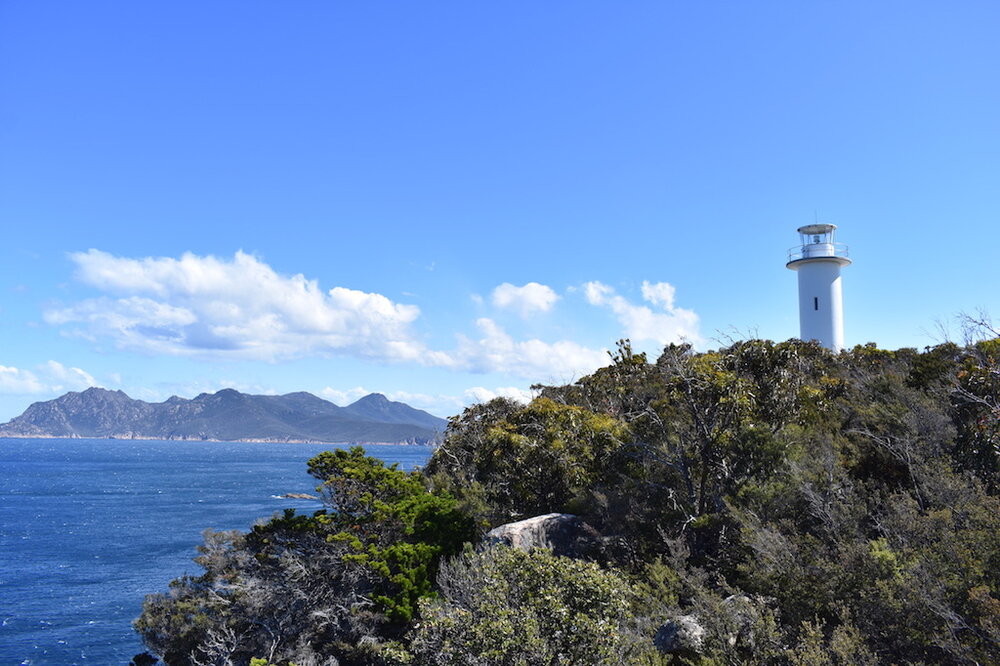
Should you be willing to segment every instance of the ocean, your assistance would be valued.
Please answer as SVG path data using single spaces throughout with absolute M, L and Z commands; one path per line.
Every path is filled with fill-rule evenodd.
M 332 446 L 311 444 L 62 439 L 0 439 L 0 665 L 15 664 L 127 664 L 134 655 L 145 650 L 130 624 L 140 612 L 144 594 L 166 591 L 169 581 L 186 573 L 199 574 L 201 569 L 192 562 L 204 528 L 247 530 L 258 520 L 291 507 L 307 513 L 322 507 L 318 501 L 280 498 L 287 493 L 314 493 L 317 482 L 306 473 L 306 460 Z M 407 469 L 424 464 L 433 449 L 425 446 L 366 445 L 368 453 Z

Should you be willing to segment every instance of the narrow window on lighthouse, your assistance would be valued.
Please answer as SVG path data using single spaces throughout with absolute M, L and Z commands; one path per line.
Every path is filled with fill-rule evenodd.
M 818 311 L 818 297 L 814 297 L 814 310 Z

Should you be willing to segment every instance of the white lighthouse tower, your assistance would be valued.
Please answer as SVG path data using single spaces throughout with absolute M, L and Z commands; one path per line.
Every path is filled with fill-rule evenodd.
M 790 248 L 786 267 L 798 273 L 800 337 L 804 341 L 815 340 L 836 353 L 844 348 L 842 287 L 841 282 L 841 268 L 852 263 L 846 245 L 834 242 L 834 233 L 837 227 L 832 224 L 813 224 L 798 228 L 802 245 Z

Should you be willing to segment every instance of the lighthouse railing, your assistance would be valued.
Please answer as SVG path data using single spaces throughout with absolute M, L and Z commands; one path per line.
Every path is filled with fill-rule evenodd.
M 819 243 L 794 246 L 788 250 L 788 262 L 804 259 L 828 257 L 838 257 L 849 258 L 849 250 L 847 245 L 842 243 Z

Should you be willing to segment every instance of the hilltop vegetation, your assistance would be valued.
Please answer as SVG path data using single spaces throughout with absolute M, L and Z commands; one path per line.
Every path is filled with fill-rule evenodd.
M 148 647 L 171 664 L 247 664 L 255 657 L 273 664 L 701 664 L 985 664 L 1000 660 L 1000 338 L 968 345 L 887 351 L 868 345 L 835 355 L 812 343 L 751 340 L 706 353 L 671 345 L 653 362 L 620 343 L 612 364 L 569 386 L 544 386 L 529 406 L 497 398 L 451 419 L 445 440 L 423 471 L 408 474 L 366 456 L 360 449 L 325 453 L 309 463 L 330 508 L 308 517 L 288 512 L 246 533 L 208 533 L 199 560 L 206 573 L 175 581 L 168 594 L 149 596 L 136 626 Z M 491 527 L 549 512 L 573 513 L 593 528 L 597 545 L 588 559 L 474 546 Z

